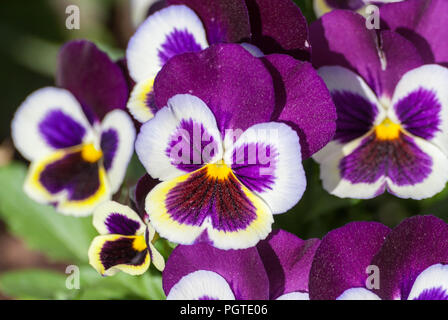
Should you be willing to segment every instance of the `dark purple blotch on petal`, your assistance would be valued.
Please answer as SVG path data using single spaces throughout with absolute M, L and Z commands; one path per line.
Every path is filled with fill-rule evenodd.
M 426 289 L 417 297 L 413 300 L 448 300 L 448 292 L 444 289 L 441 287 L 435 287 L 437 288 Z
M 106 270 L 117 265 L 123 264 L 137 266 L 142 265 L 145 261 L 146 256 L 149 252 L 147 250 L 137 251 L 133 248 L 133 244 L 134 238 L 129 238 L 123 237 L 116 240 L 106 241 L 101 249 L 100 254 L 100 260 L 105 269 Z
M 162 182 L 157 179 L 153 179 L 152 177 L 146 174 L 140 178 L 137 183 L 131 195 L 131 199 L 133 203 L 135 210 L 139 215 L 144 222 L 147 214 L 145 210 L 145 203 L 146 197 L 151 190 L 157 185 Z
M 108 170 L 111 168 L 113 160 L 117 151 L 119 142 L 118 135 L 115 129 L 109 129 L 101 133 L 101 144 L 100 142 L 102 153 L 103 151 L 103 164 L 105 169 Z
M 327 4 L 329 6 L 334 9 L 342 9 L 353 10 L 357 10 L 361 8 L 366 4 L 363 0 L 324 0 Z
M 131 219 L 124 215 L 119 213 L 112 213 L 106 218 L 105 224 L 110 234 L 129 235 L 127 236 L 135 235 L 140 226 L 140 223 L 136 221 Z
M 165 42 L 161 44 L 161 48 L 158 50 L 158 54 L 160 61 L 161 65 L 163 65 L 171 58 L 176 55 L 189 52 L 197 52 L 202 49 L 195 39 L 193 35 L 186 29 L 182 30 L 175 29 L 171 33 L 166 36 Z
M 60 110 L 50 110 L 39 124 L 39 130 L 46 142 L 54 148 L 59 149 L 73 147 L 82 143 L 85 133 L 85 128 L 67 114 Z

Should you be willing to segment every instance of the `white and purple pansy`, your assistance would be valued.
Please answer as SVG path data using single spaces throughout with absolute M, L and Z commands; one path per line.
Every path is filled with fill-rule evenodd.
M 407 219 L 392 230 L 381 224 L 373 222 L 353 222 L 330 232 L 323 238 L 315 254 L 310 273 L 309 284 L 310 299 L 342 300 L 448 300 L 448 225 L 442 220 L 433 216 L 416 216 Z M 367 280 L 375 268 L 377 271 L 375 284 Z
M 315 250 L 319 244 L 319 240 L 315 239 L 304 241 L 283 230 L 277 230 L 271 234 L 269 238 L 259 243 L 257 247 L 240 250 L 221 250 L 204 243 L 196 244 L 189 246 L 180 245 L 173 251 L 168 260 L 162 276 L 164 290 L 168 300 L 257 300 L 280 299 L 299 300 L 308 299 L 308 275 Z
M 149 192 L 146 201 L 146 209 L 155 228 L 160 235 L 176 243 L 191 244 L 197 241 L 209 241 L 220 249 L 238 249 L 253 246 L 270 233 L 274 214 L 286 212 L 298 202 L 305 189 L 306 181 L 301 161 L 313 151 L 317 151 L 334 126 L 334 108 L 323 83 L 309 65 L 283 55 L 268 56 L 271 60 L 258 59 L 237 44 L 222 44 L 213 46 L 199 53 L 187 53 L 173 58 L 166 64 L 157 77 L 154 88 L 157 111 L 156 116 L 143 125 L 136 141 L 137 155 L 151 177 L 164 181 Z M 279 83 L 304 94 L 298 96 L 283 96 L 283 104 L 276 104 L 278 98 L 270 68 L 266 67 L 264 61 L 270 62 L 272 66 L 278 66 Z M 328 113 L 319 118 L 312 112 L 320 107 L 319 113 Z M 312 97 L 312 92 L 318 93 L 322 99 L 317 101 Z M 316 127 L 323 127 L 324 137 L 318 132 Z M 308 79 L 307 84 L 302 84 L 298 79 Z M 299 116 L 306 111 L 310 118 Z
M 127 107 L 136 120 L 143 123 L 152 118 L 157 110 L 155 106 L 153 87 L 156 75 L 169 59 L 177 55 L 190 52 L 198 52 L 214 44 L 221 43 L 240 43 L 249 51 L 257 56 L 263 56 L 263 53 L 287 53 L 299 58 L 309 58 L 308 36 L 306 22 L 298 7 L 290 0 L 263 0 L 251 1 L 237 0 L 167 0 L 165 6 L 151 14 L 138 28 L 136 32 L 129 41 L 126 53 L 127 66 L 131 77 L 136 83 L 132 91 Z
M 366 15 L 372 12 L 366 12 L 366 9 L 369 5 L 382 6 L 388 3 L 394 3 L 403 1 L 405 0 L 313 0 L 314 11 L 317 17 L 319 17 L 333 10 L 337 10 L 338 9 L 355 11 L 362 15 Z
M 154 246 L 152 242 L 154 241 L 155 231 L 147 219 L 147 216 L 141 216 L 130 208 L 113 201 L 110 201 L 103 204 L 96 209 L 93 215 L 93 225 L 101 235 L 94 238 L 88 251 L 89 262 L 102 276 L 110 276 L 120 271 L 133 275 L 140 275 L 147 271 L 151 263 L 160 271 L 164 270 L 165 264 L 164 259 Z
M 448 128 L 446 122 L 448 106 L 448 69 L 438 65 L 422 65 L 423 61 L 412 43 L 392 31 L 375 32 L 364 27 L 364 20 L 360 15 L 347 11 L 335 11 L 326 15 L 311 26 L 311 41 L 316 44 L 313 48 L 314 63 L 320 67 L 318 71 L 330 90 L 338 115 L 336 134 L 331 142 L 313 157 L 320 165 L 324 188 L 329 192 L 340 197 L 371 198 L 381 194 L 386 190 L 399 197 L 418 199 L 431 197 L 443 189 L 448 179 Z M 342 36 L 335 31 L 342 24 L 347 32 Z M 322 40 L 328 45 L 321 45 Z
M 118 190 L 123 180 L 133 149 L 133 143 L 135 139 L 135 130 L 131 120 L 124 110 L 128 91 L 125 79 L 119 67 L 91 43 L 84 41 L 74 41 L 65 45 L 61 50 L 59 58 L 58 81 L 62 88 L 48 87 L 37 90 L 24 101 L 17 111 L 12 122 L 12 136 L 16 147 L 25 158 L 32 162 L 24 186 L 25 192 L 37 202 L 54 205 L 60 213 L 80 216 L 90 214 L 97 205 L 111 198 L 112 194 Z M 91 71 L 94 64 L 95 72 Z

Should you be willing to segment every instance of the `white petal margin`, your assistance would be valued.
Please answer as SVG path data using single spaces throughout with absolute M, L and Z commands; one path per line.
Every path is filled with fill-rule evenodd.
M 350 288 L 343 292 L 336 300 L 381 300 L 381 298 L 377 295 L 371 291 L 366 289 L 367 288 Z
M 126 53 L 129 71 L 132 78 L 137 82 L 150 78 L 154 78 L 163 65 L 160 60 L 158 54 L 162 44 L 166 41 L 167 36 L 176 29 L 181 31 L 186 30 L 193 35 L 196 42 L 204 49 L 208 47 L 205 30 L 201 21 L 194 11 L 183 5 L 172 5 L 158 11 L 147 18 L 139 27 L 136 32 L 129 41 Z
M 167 300 L 198 300 L 205 297 L 216 300 L 235 300 L 235 297 L 227 281 L 221 276 L 215 272 L 203 270 L 199 270 L 191 273 L 181 278 L 171 289 L 167 296 Z
M 309 294 L 305 292 L 292 292 L 281 295 L 275 300 L 309 300 Z
M 443 190 L 448 180 L 448 157 L 437 147 L 427 141 L 414 136 L 413 141 L 421 150 L 423 152 L 431 157 L 433 163 L 431 172 L 427 178 L 422 182 L 414 185 L 404 186 L 399 186 L 393 183 L 391 179 L 387 177 L 387 186 L 389 191 L 399 197 L 404 198 L 410 198 L 419 200 L 431 197 Z
M 224 159 L 225 163 L 231 166 L 233 161 L 232 157 L 234 150 L 246 144 L 260 144 L 273 146 L 276 152 L 276 159 L 269 159 L 273 156 L 272 151 L 268 159 L 260 159 L 276 169 L 262 168 L 266 170 L 265 174 L 274 175 L 274 182 L 270 189 L 265 190 L 261 192 L 252 191 L 259 196 L 268 204 L 271 209 L 273 214 L 283 213 L 292 208 L 301 198 L 306 188 L 306 178 L 302 163 L 301 151 L 298 134 L 286 124 L 271 122 L 253 125 L 249 128 L 241 135 L 233 146 L 233 148 L 227 149 L 227 144 Z M 266 156 L 266 150 L 253 150 L 260 155 Z M 255 160 L 257 155 L 249 155 L 249 163 L 252 156 Z M 237 169 L 234 173 L 238 174 Z M 247 152 L 250 153 L 250 147 Z M 260 172 L 261 176 L 264 173 Z
M 444 290 L 448 296 L 448 265 L 436 264 L 429 267 L 419 274 L 414 283 L 408 298 L 408 300 L 412 300 L 418 298 L 420 294 L 422 294 L 426 290 L 437 288 Z
M 348 69 L 338 66 L 325 66 L 318 69 L 318 73 L 323 79 L 331 94 L 338 92 L 349 92 L 358 95 L 362 97 L 377 107 L 378 112 L 373 124 L 374 125 L 380 124 L 384 119 L 386 115 L 385 110 L 374 93 L 371 89 L 360 76 Z
M 379 190 L 383 189 L 386 183 L 386 178 L 383 176 L 379 178 L 376 182 L 371 184 L 367 183 L 357 183 L 355 184 L 341 177 L 339 165 L 342 159 L 353 152 L 361 143 L 365 136 L 363 136 L 347 144 L 341 144 L 335 140 L 331 142 L 318 152 L 313 155 L 313 159 L 320 164 L 320 179 L 322 180 L 324 189 L 333 195 L 343 198 L 369 199 L 375 197 Z
M 407 96 L 411 93 L 420 89 L 424 89 L 433 92 L 441 106 L 440 117 L 441 122 L 435 136 L 430 141 L 437 146 L 448 156 L 448 72 L 448 68 L 433 64 L 434 65 L 425 65 L 407 72 L 398 83 L 395 89 L 392 101 L 393 106 L 403 98 Z M 399 123 L 400 122 L 394 112 L 393 108 L 391 108 L 389 116 L 393 122 Z
M 101 124 L 101 131 L 104 132 L 110 129 L 114 130 L 116 132 L 118 139 L 118 144 L 111 166 L 107 171 L 107 174 L 112 191 L 113 194 L 118 190 L 123 181 L 129 162 L 130 161 L 134 151 L 134 145 L 136 133 L 134 125 L 127 113 L 121 110 L 115 110 L 108 113 L 103 120 Z
M 47 144 L 39 129 L 39 125 L 49 111 L 58 110 L 62 111 L 65 115 L 69 116 L 87 130 L 83 140 L 91 139 L 92 130 L 90 125 L 82 110 L 81 106 L 74 96 L 68 90 L 52 87 L 46 87 L 36 91 L 29 95 L 23 103 L 19 107 L 15 114 L 11 124 L 12 130 L 12 136 L 15 146 L 22 155 L 27 159 L 31 161 L 44 157 L 56 149 Z
M 147 103 L 147 99 L 148 95 L 153 91 L 153 87 L 154 79 L 150 78 L 139 82 L 134 86 L 127 104 L 127 108 L 134 118 L 141 123 L 144 123 L 154 117 L 154 114 L 150 107 Z
M 155 234 L 155 230 L 152 225 L 148 223 L 147 226 L 148 234 L 147 232 L 147 237 L 148 237 L 147 241 L 149 245 L 149 252 L 151 260 L 153 264 L 159 271 L 163 271 L 165 267 L 165 261 L 163 257 L 158 251 L 152 243 L 152 241 L 154 238 Z
M 114 201 L 109 201 L 96 208 L 93 214 L 93 225 L 96 229 L 100 235 L 110 234 L 106 222 L 110 215 L 114 214 L 118 214 L 127 218 L 139 224 L 139 227 L 135 234 L 136 235 L 142 235 L 146 229 L 146 225 L 142 221 L 136 212 L 129 207 L 118 203 Z
M 187 94 L 179 94 L 169 99 L 166 106 L 158 111 L 154 118 L 145 123 L 142 127 L 136 141 L 136 152 L 141 162 L 147 171 L 153 178 L 157 178 L 164 181 L 177 177 L 186 173 L 186 172 L 177 168 L 175 164 L 190 162 L 190 159 L 172 159 L 167 151 L 170 142 L 174 137 L 176 141 L 180 138 L 184 141 L 188 141 L 192 143 L 203 140 L 210 141 L 210 137 L 202 137 L 198 136 L 190 137 L 183 133 L 182 137 L 175 137 L 177 129 L 183 120 L 187 121 L 192 120 L 197 123 L 202 124 L 204 128 L 208 133 L 217 143 L 218 148 L 215 152 L 213 159 L 210 159 L 209 164 L 222 159 L 222 149 L 221 136 L 217 126 L 215 118 L 212 112 L 202 100 L 195 96 Z

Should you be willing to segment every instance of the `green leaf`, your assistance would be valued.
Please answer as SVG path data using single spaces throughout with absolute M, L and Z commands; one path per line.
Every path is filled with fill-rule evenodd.
M 87 254 L 91 241 L 97 234 L 92 225 L 92 217 L 80 218 L 65 216 L 57 213 L 53 207 L 39 204 L 30 199 L 23 191 L 23 185 L 25 178 L 27 169 L 24 165 L 17 163 L 13 163 L 0 169 L 0 216 L 7 224 L 12 233 L 23 239 L 30 248 L 42 251 L 50 257 L 57 260 L 67 260 L 77 262 L 86 263 L 88 259 Z

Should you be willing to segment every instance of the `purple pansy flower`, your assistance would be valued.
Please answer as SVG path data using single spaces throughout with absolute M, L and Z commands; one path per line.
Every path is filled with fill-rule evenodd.
M 387 190 L 399 197 L 419 199 L 431 197 L 443 189 L 448 179 L 448 131 L 446 119 L 448 119 L 448 69 L 438 65 L 422 65 L 423 61 L 414 45 L 398 34 L 388 30 L 379 31 L 366 29 L 363 17 L 350 11 L 338 10 L 325 15 L 310 26 L 310 37 L 313 48 L 313 61 L 330 91 L 338 113 L 336 134 L 331 142 L 313 157 L 320 165 L 324 188 L 329 192 L 340 197 L 372 198 Z M 340 33 L 342 27 L 345 31 Z
M 317 17 L 319 17 L 333 10 L 339 9 L 355 11 L 362 15 L 367 14 L 366 9 L 369 5 L 381 6 L 388 3 L 392 3 L 404 1 L 405 0 L 313 0 L 314 11 Z
M 191 244 L 197 241 L 210 241 L 220 249 L 239 249 L 253 246 L 270 233 L 274 214 L 286 212 L 299 201 L 305 189 L 306 181 L 301 161 L 324 145 L 332 134 L 334 126 L 334 107 L 323 82 L 309 64 L 284 55 L 272 55 L 259 59 L 237 44 L 218 44 L 198 53 L 188 53 L 171 58 L 158 74 L 154 88 L 154 100 L 158 110 L 154 117 L 143 125 L 136 141 L 136 152 L 150 176 L 163 181 L 150 192 L 146 199 L 146 209 L 155 228 L 160 235 L 176 243 Z
M 126 53 L 127 65 L 131 77 L 136 83 L 127 106 L 132 115 L 139 121 L 143 123 L 152 118 L 155 112 L 153 85 L 155 77 L 166 62 L 174 56 L 189 52 L 198 52 L 214 44 L 221 43 L 241 43 L 248 51 L 257 56 L 273 53 L 286 53 L 298 58 L 308 58 L 309 54 L 308 34 L 306 21 L 299 8 L 290 0 L 167 0 L 164 7 L 151 14 L 139 27 L 129 42 Z
M 371 222 L 352 222 L 343 227 L 329 232 L 323 239 L 315 254 L 310 273 L 309 284 L 310 299 L 350 299 L 359 300 L 370 299 L 433 300 L 448 300 L 448 225 L 442 220 L 433 216 L 416 216 L 407 219 L 392 230 L 379 223 Z M 370 281 L 367 277 L 374 275 L 371 270 L 376 270 L 376 280 Z
M 59 53 L 57 83 L 61 88 L 49 87 L 37 90 L 24 101 L 17 111 L 12 122 L 12 136 L 16 147 L 25 158 L 31 161 L 31 165 L 24 188 L 29 196 L 40 203 L 53 204 L 59 212 L 78 216 L 90 214 L 97 205 L 111 198 L 112 194 L 118 190 L 123 180 L 128 163 L 133 152 L 133 144 L 135 137 L 135 130 L 131 120 L 124 110 L 128 94 L 126 81 L 119 67 L 92 43 L 85 41 L 73 41 L 66 44 Z
M 267 239 L 259 243 L 256 247 L 240 250 L 221 250 L 204 243 L 189 246 L 179 245 L 172 253 L 168 260 L 162 277 L 164 290 L 168 299 L 205 300 L 242 300 L 293 299 L 303 300 L 308 298 L 308 277 L 314 253 L 319 243 L 318 239 L 302 240 L 294 235 L 282 230 L 276 230 Z
M 89 262 L 101 275 L 106 276 L 113 275 L 119 271 L 134 275 L 139 275 L 145 273 L 152 262 L 157 269 L 161 271 L 164 269 L 164 259 L 152 243 L 155 235 L 155 230 L 150 224 L 146 215 L 140 215 L 130 208 L 113 201 L 110 201 L 97 207 L 93 215 L 93 225 L 101 235 L 94 238 L 88 252 Z

